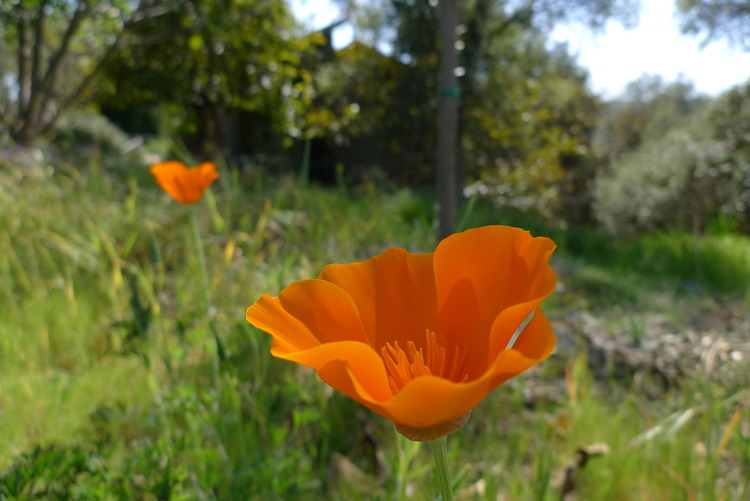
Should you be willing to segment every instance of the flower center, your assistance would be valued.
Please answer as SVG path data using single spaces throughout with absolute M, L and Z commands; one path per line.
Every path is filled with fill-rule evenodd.
M 465 373 L 461 376 L 467 350 L 456 347 L 448 354 L 435 333 L 427 329 L 426 334 L 426 341 L 425 348 L 417 348 L 413 341 L 407 341 L 406 352 L 401 348 L 396 340 L 392 346 L 389 342 L 381 349 L 381 354 L 389 374 L 389 383 L 391 391 L 395 395 L 412 380 L 420 376 L 429 375 L 435 375 L 451 381 L 462 382 L 468 378 L 468 374 Z

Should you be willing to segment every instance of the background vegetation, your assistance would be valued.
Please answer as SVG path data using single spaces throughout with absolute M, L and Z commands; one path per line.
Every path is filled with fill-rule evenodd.
M 0 3 L 0 403 L 0 499 L 429 499 L 433 489 L 428 455 L 398 437 L 391 425 L 325 386 L 308 371 L 269 356 L 269 339 L 245 323 L 244 310 L 259 296 L 318 273 L 325 264 L 365 259 L 391 246 L 431 252 L 435 245 L 434 173 L 436 120 L 437 22 L 435 7 L 422 1 L 340 2 L 358 27 L 358 41 L 337 52 L 330 45 L 331 28 L 311 34 L 298 24 L 284 0 L 19 1 Z M 687 81 L 667 82 L 645 75 L 616 100 L 605 101 L 586 88 L 586 75 L 563 46 L 551 47 L 545 36 L 554 23 L 578 18 L 595 28 L 611 17 L 634 23 L 635 6 L 627 2 L 473 2 L 460 3 L 460 157 L 462 187 L 459 227 L 509 223 L 555 239 L 560 288 L 546 306 L 559 337 L 558 350 L 551 360 L 496 391 L 476 409 L 469 424 L 449 441 L 456 484 L 463 499 L 561 499 L 656 499 L 744 499 L 750 490 L 750 422 L 748 407 L 750 240 L 750 82 L 713 98 L 698 94 Z M 146 167 L 160 159 L 215 160 L 222 176 L 199 205 L 179 206 L 156 187 Z M 679 2 L 686 31 L 738 41 L 739 25 L 722 21 L 729 11 L 742 20 L 744 2 Z M 197 218 L 202 239 L 193 233 L 192 218 Z

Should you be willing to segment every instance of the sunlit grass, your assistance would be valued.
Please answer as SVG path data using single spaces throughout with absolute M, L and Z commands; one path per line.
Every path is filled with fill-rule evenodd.
M 315 276 L 327 263 L 365 259 L 393 245 L 425 253 L 434 247 L 433 206 L 428 195 L 369 184 L 300 190 L 295 179 L 272 177 L 260 170 L 226 171 L 203 202 L 190 209 L 170 201 L 139 169 L 113 173 L 91 165 L 81 171 L 63 168 L 26 172 L 10 169 L 0 173 L 0 204 L 14 209 L 0 213 L 0 470 L 17 472 L 23 455 L 62 484 L 79 454 L 93 459 L 77 480 L 78 488 L 102 499 L 130 499 L 167 491 L 176 499 L 431 499 L 432 475 L 428 454 L 401 442 L 389 424 L 321 383 L 313 373 L 269 356 L 269 338 L 244 322 L 244 310 L 263 293 L 274 294 L 293 280 Z M 531 374 L 500 388 L 474 411 L 471 421 L 448 442 L 456 480 L 466 499 L 560 499 L 555 477 L 577 450 L 599 442 L 607 445 L 610 453 L 593 458 L 578 474 L 577 499 L 739 499 L 749 494 L 750 448 L 746 397 L 742 389 L 701 380 L 686 380 L 654 400 L 629 380 L 594 380 L 583 350 L 569 360 L 558 355 Z M 641 312 L 666 311 L 679 329 L 684 310 L 712 307 L 706 293 L 740 299 L 750 275 L 750 240 L 737 236 L 656 235 L 624 243 L 582 229 L 563 229 L 476 206 L 466 224 L 519 224 L 556 240 L 561 249 L 554 261 L 565 287 L 548 302 L 553 319 L 584 309 L 614 311 L 637 332 Z M 189 212 L 197 208 L 208 268 L 212 323 L 228 352 L 215 381 L 215 348 L 205 319 L 198 259 L 194 252 Z M 346 458 L 361 476 L 349 478 L 331 473 L 337 457 Z M 35 446 L 53 446 L 72 461 L 44 464 L 45 449 L 32 454 Z M 553 388 L 548 397 L 530 401 L 527 392 L 540 384 Z M 635 439 L 663 424 L 662 428 L 641 440 Z M 688 416 L 677 429 L 674 421 L 681 415 Z
M 0 406 L 3 424 L 0 436 L 0 450 L 5 451 L 0 466 L 3 470 L 8 467 L 14 456 L 30 449 L 36 444 L 59 443 L 68 445 L 78 443 L 86 438 L 82 433 L 92 414 L 102 405 L 148 406 L 153 405 L 153 385 L 148 374 L 136 359 L 117 358 L 99 362 L 91 368 L 71 372 L 48 368 L 44 370 L 4 371 L 0 380 Z

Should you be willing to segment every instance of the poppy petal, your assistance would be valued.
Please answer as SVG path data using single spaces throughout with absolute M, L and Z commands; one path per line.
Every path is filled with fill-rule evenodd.
M 246 319 L 249 323 L 273 336 L 273 350 L 275 356 L 280 356 L 280 354 L 314 348 L 320 344 L 307 326 L 302 322 L 288 313 L 283 307 L 277 297 L 272 297 L 268 295 L 263 295 L 246 311 Z
M 521 311 L 515 311 L 502 318 L 503 322 L 518 319 L 518 323 L 511 327 L 509 337 L 521 322 L 554 288 L 554 273 L 544 261 L 554 249 L 554 242 L 544 237 L 533 237 L 525 230 L 504 226 L 487 226 L 452 235 L 443 240 L 435 250 L 434 261 L 439 308 L 440 328 L 448 343 L 460 346 L 468 340 L 471 344 L 465 366 L 470 367 L 469 378 L 473 379 L 480 375 L 504 344 L 496 345 L 491 337 L 493 325 L 504 310 L 514 305 L 534 300 Z
M 181 162 L 173 161 L 168 161 L 153 165 L 150 170 L 163 190 L 167 192 L 174 199 L 181 202 L 189 196 L 185 191 L 184 187 L 179 182 L 180 177 L 184 174 L 185 166 Z
M 216 166 L 213 162 L 205 162 L 194 168 L 188 169 L 190 171 L 194 172 L 194 178 L 191 182 L 191 198 L 196 202 L 200 200 L 208 187 L 219 177 Z
M 387 381 L 387 375 L 381 358 L 371 347 L 362 343 L 348 342 L 335 343 L 343 346 L 345 357 L 331 357 L 318 371 L 319 378 L 337 390 L 378 412 L 379 405 L 392 399 L 393 395 Z M 381 413 L 385 418 L 391 418 Z
M 537 308 L 534 313 L 534 316 L 521 333 L 513 345 L 512 349 L 521 353 L 524 357 L 538 361 L 545 359 L 551 354 L 556 344 L 556 339 L 553 328 L 541 308 Z
M 174 161 L 160 162 L 153 165 L 150 170 L 156 179 L 158 184 L 173 198 L 182 204 L 190 204 L 198 202 L 202 197 L 205 191 L 219 176 L 214 162 L 206 162 L 194 167 L 187 168 L 182 162 Z
M 380 356 L 367 344 L 354 341 L 342 341 L 323 344 L 313 349 L 280 355 L 272 351 L 274 356 L 299 363 L 317 370 L 320 378 L 333 388 L 360 402 L 375 402 L 386 401 L 392 397 L 392 393 L 388 384 L 385 369 Z
M 528 317 L 529 318 L 539 305 L 542 300 L 533 300 L 511 306 L 503 310 L 494 321 L 491 330 L 490 340 L 488 352 L 488 357 L 489 363 L 503 350 L 507 348 L 508 344 L 518 329 Z
M 431 428 L 454 420 L 464 415 L 480 402 L 496 387 L 537 363 L 537 360 L 525 358 L 519 351 L 507 350 L 496 359 L 496 371 L 487 373 L 484 377 L 465 383 L 457 383 L 435 376 L 422 376 L 413 380 L 391 399 L 385 401 L 363 398 L 363 394 L 353 397 L 377 413 L 396 423 L 413 428 Z
M 433 430 L 462 418 L 496 387 L 550 355 L 555 345 L 555 335 L 539 304 L 554 290 L 556 277 L 548 262 L 555 245 L 547 238 L 534 238 L 524 230 L 494 225 L 464 232 L 444 239 L 433 254 L 411 254 L 395 247 L 369 260 L 351 264 L 326 266 L 317 280 L 294 282 L 275 297 L 263 296 L 246 312 L 248 321 L 273 336 L 272 355 L 315 368 L 323 381 L 404 428 Z M 435 367 L 443 367 L 443 355 L 457 360 L 450 370 L 438 369 L 439 376 L 407 364 L 424 364 L 422 347 Z M 386 366 L 382 349 L 387 343 L 392 352 L 406 348 L 408 353 L 396 369 Z M 508 342 L 529 315 L 533 315 L 509 349 Z M 419 346 L 428 329 L 427 346 Z M 406 375 L 388 371 L 407 369 Z M 437 358 L 430 358 L 429 353 L 443 353 Z M 389 385 L 389 377 L 401 380 Z M 431 343 L 439 342 L 438 352 Z
M 354 397 L 369 408 L 389 419 L 402 425 L 417 428 L 430 428 L 457 419 L 473 408 L 498 386 L 548 357 L 555 345 L 555 337 L 550 323 L 539 309 L 519 337 L 512 349 L 502 351 L 495 359 L 486 372 L 478 379 L 463 383 L 457 383 L 433 376 L 424 376 L 414 379 L 395 396 L 391 399 L 383 402 Z
M 319 278 L 336 284 L 346 291 L 355 303 L 369 342 L 376 349 L 395 341 L 405 345 L 409 339 L 422 339 L 426 329 L 434 331 L 437 327 L 437 315 L 435 282 L 432 264 L 432 254 L 412 254 L 403 249 L 391 248 L 383 253 L 366 261 L 341 265 L 329 265 L 324 268 Z
M 273 335 L 280 353 L 309 349 L 321 344 L 347 340 L 366 342 L 366 338 L 354 303 L 347 293 L 335 284 L 321 280 L 303 280 L 292 284 L 284 289 L 275 297 L 264 295 L 246 311 L 246 319 L 255 326 Z
M 480 402 L 493 390 L 503 383 L 540 362 L 550 354 L 555 345 L 555 337 L 549 322 L 539 308 L 519 337 L 512 349 L 503 351 L 498 355 L 485 373 L 475 380 L 463 383 L 457 383 L 435 376 L 422 376 L 414 379 L 392 398 L 385 400 L 370 397 L 372 382 L 368 381 L 367 385 L 361 383 L 355 375 L 350 374 L 344 393 L 391 421 L 414 428 L 431 428 L 454 420 L 464 415 Z M 337 368 L 339 376 L 352 365 L 344 364 Z M 321 370 L 321 379 L 329 383 L 329 377 Z M 326 371 L 334 368 L 326 366 Z

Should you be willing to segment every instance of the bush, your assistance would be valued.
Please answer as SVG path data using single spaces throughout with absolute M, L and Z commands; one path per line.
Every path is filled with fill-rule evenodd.
M 689 115 L 683 123 L 674 126 L 664 134 L 646 136 L 637 148 L 617 155 L 607 171 L 596 180 L 593 193 L 595 214 L 602 226 L 611 233 L 625 234 L 662 229 L 673 229 L 703 232 L 713 220 L 720 218 L 730 221 L 730 229 L 747 231 L 750 227 L 750 144 L 747 132 L 750 128 L 750 85 L 731 91 L 704 108 Z

